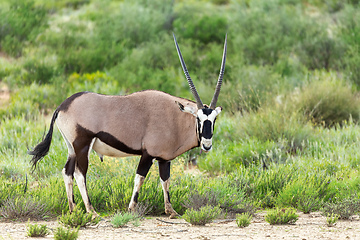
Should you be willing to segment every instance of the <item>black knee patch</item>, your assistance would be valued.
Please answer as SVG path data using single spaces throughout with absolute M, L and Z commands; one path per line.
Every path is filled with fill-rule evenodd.
M 168 190 L 167 192 L 168 202 L 171 203 L 170 199 L 170 195 Z
M 138 203 L 138 197 L 139 193 L 137 192 L 136 191 L 134 198 L 134 202 L 137 203 Z
M 65 169 L 65 174 L 69 176 L 73 176 L 75 169 L 75 162 L 76 158 L 74 157 L 68 157 L 68 159 L 64 167 Z

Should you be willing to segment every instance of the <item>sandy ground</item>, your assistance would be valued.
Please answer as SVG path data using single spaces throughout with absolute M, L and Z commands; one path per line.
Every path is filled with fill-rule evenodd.
M 138 227 L 131 225 L 121 228 L 113 228 L 110 223 L 110 219 L 105 219 L 95 226 L 91 226 L 80 229 L 78 240 L 93 239 L 99 240 L 112 239 L 200 239 L 204 240 L 213 239 L 264 239 L 268 240 L 273 239 L 298 239 L 302 240 L 321 239 L 360 239 L 360 219 L 339 221 L 335 226 L 331 227 L 326 226 L 326 219 L 318 213 L 305 214 L 299 213 L 299 219 L 294 225 L 271 225 L 264 221 L 264 213 L 260 213 L 255 216 L 250 226 L 243 228 L 238 228 L 235 221 L 223 222 L 215 222 L 202 227 L 192 226 L 181 219 L 169 219 L 166 217 L 152 217 L 144 219 Z M 15 240 L 22 239 L 33 239 L 26 236 L 26 223 L 14 222 L 0 222 L 0 239 L 11 239 Z M 58 225 L 58 221 L 49 221 L 47 222 L 38 222 L 38 224 L 45 224 L 53 231 Z M 53 232 L 45 238 L 36 238 L 39 239 L 53 239 Z

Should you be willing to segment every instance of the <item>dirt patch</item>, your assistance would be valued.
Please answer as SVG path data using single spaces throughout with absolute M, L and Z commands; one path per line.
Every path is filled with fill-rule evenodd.
M 327 227 L 325 218 L 318 213 L 304 214 L 300 213 L 299 220 L 293 225 L 269 225 L 264 219 L 264 212 L 256 215 L 249 227 L 243 228 L 239 228 L 234 221 L 224 222 L 220 221 L 212 223 L 202 227 L 192 226 L 181 219 L 169 219 L 166 217 L 152 217 L 141 221 L 141 225 L 137 227 L 130 225 L 123 228 L 113 228 L 108 218 L 101 221 L 98 225 L 80 229 L 79 240 L 92 239 L 100 240 L 111 239 L 204 239 L 264 239 L 269 240 L 276 239 L 298 239 L 302 240 L 319 239 L 360 239 L 360 222 L 358 219 L 352 220 L 340 221 L 333 227 Z M 29 239 L 26 235 L 26 223 L 8 223 L 0 222 L 0 239 Z M 45 224 L 52 230 L 55 230 L 58 225 L 58 221 L 38 222 L 38 223 Z M 52 233 L 43 239 L 53 239 L 53 233 Z
M 8 87 L 6 86 L 1 86 L 1 81 L 0 83 L 0 107 L 4 105 L 9 102 L 10 98 L 10 92 Z

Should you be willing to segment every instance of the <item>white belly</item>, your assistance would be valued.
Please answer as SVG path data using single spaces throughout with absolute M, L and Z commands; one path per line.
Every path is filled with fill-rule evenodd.
M 134 156 L 133 154 L 129 154 L 118 150 L 108 145 L 97 138 L 96 138 L 92 147 L 92 148 L 97 154 L 106 156 L 115 157 L 123 157 Z

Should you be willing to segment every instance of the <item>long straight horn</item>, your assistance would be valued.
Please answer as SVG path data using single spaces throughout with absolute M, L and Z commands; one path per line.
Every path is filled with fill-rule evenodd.
M 224 46 L 222 61 L 221 67 L 218 80 L 215 91 L 214 95 L 210 104 L 210 109 L 215 109 L 218 98 L 220 91 L 222 83 L 224 73 L 225 69 L 226 56 L 227 48 L 227 34 L 226 34 Z
M 173 32 L 173 36 L 177 51 L 179 57 L 184 73 L 186 77 L 191 91 L 196 101 L 198 109 L 200 109 L 204 108 L 204 106 L 193 83 L 188 71 L 185 63 L 183 58 L 179 47 L 174 33 Z

